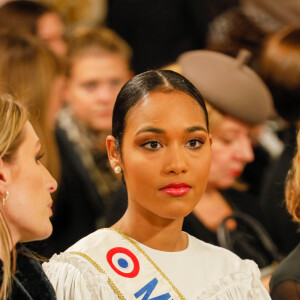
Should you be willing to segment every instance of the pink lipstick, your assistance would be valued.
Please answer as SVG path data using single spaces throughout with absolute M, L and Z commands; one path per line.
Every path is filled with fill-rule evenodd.
M 185 183 L 172 183 L 160 189 L 163 192 L 169 195 L 179 197 L 177 196 L 182 196 L 188 193 L 191 188 L 191 186 Z
M 241 175 L 242 171 L 240 170 L 231 170 L 230 172 L 231 176 L 237 177 Z

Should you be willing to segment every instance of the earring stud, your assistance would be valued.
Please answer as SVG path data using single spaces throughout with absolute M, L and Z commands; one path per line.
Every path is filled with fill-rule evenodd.
M 0 198 L 2 199 L 2 203 L 4 207 L 5 206 L 5 202 L 6 202 L 9 196 L 9 192 L 7 190 L 5 193 L 5 196 L 0 195 Z
M 114 172 L 117 174 L 121 173 L 121 167 L 120 166 L 117 166 L 114 168 Z

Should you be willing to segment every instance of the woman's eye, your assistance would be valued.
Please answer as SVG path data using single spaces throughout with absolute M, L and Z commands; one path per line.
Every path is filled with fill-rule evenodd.
M 225 137 L 219 139 L 225 144 L 228 145 L 230 145 L 234 140 L 230 138 L 223 138 Z
M 151 141 L 144 143 L 142 146 L 147 149 L 152 150 L 156 150 L 160 148 L 161 148 L 161 144 L 157 141 Z
M 192 139 L 187 142 L 187 146 L 190 148 L 196 149 L 201 147 L 204 143 L 202 140 L 198 139 Z
M 94 90 L 96 88 L 97 84 L 96 82 L 87 82 L 83 84 L 83 87 L 87 90 Z
M 115 79 L 110 81 L 110 85 L 113 87 L 120 87 L 118 86 L 122 85 L 120 80 L 119 79 Z

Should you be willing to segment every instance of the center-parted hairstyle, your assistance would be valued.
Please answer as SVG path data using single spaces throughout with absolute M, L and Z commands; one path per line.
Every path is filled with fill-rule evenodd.
M 203 110 L 205 115 L 207 130 L 209 130 L 208 116 L 205 104 L 203 98 L 200 93 L 191 82 L 181 75 L 173 71 L 167 70 L 150 70 L 152 71 L 147 71 L 135 76 L 124 85 L 118 95 L 114 107 L 112 125 L 112 135 L 115 136 L 117 149 L 121 152 L 122 140 L 126 125 L 126 117 L 131 108 L 135 106 L 139 101 L 152 92 L 164 92 L 166 93 L 176 91 L 180 91 L 187 94 L 197 101 Z

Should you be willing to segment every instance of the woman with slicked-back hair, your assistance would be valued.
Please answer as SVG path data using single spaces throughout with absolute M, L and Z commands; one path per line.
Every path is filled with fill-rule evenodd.
M 112 126 L 112 135 L 107 136 L 106 143 L 110 164 L 115 173 L 122 175 L 128 191 L 128 207 L 124 215 L 119 221 L 109 228 L 98 230 L 82 239 L 61 254 L 53 256 L 50 261 L 43 266 L 60 299 L 181 299 L 226 300 L 271 299 L 259 280 L 259 271 L 254 262 L 242 260 L 227 250 L 205 243 L 182 231 L 183 218 L 190 213 L 201 198 L 206 188 L 211 159 L 211 139 L 206 108 L 203 98 L 198 91 L 186 78 L 172 71 L 147 71 L 136 76 L 125 84 L 118 95 L 114 108 Z

